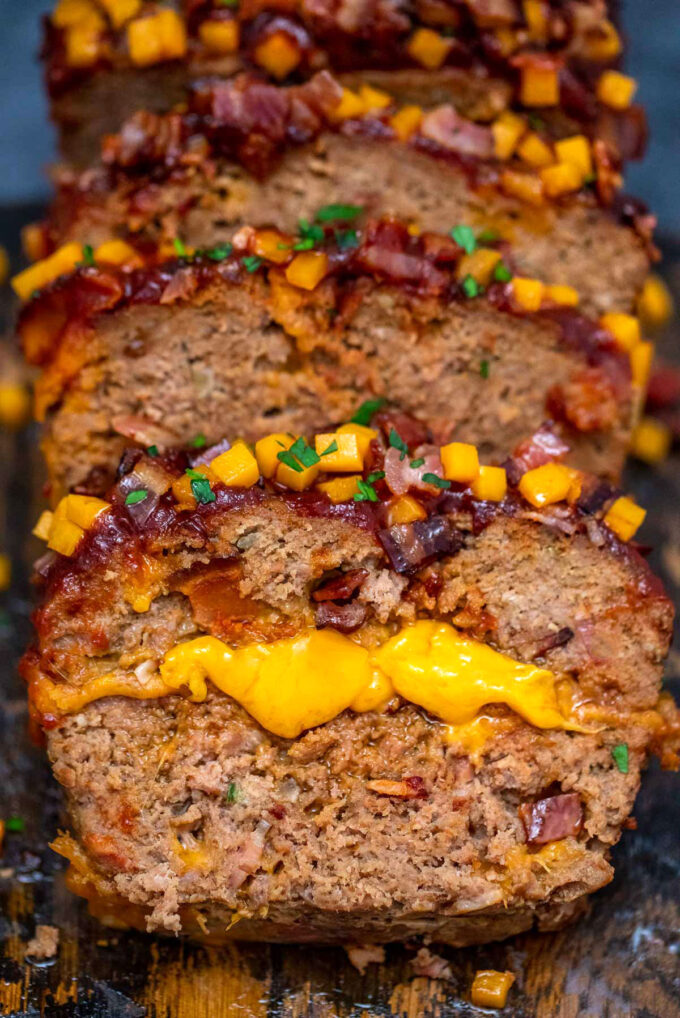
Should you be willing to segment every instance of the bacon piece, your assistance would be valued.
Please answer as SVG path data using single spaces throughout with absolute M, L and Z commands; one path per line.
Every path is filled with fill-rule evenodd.
M 463 543 L 463 536 L 449 519 L 441 517 L 431 517 L 425 520 L 409 524 L 397 525 L 378 532 L 378 537 L 395 571 L 402 574 L 414 572 L 438 555 L 453 554 L 459 550 Z
M 494 154 L 494 143 L 491 129 L 465 120 L 451 105 L 443 105 L 426 114 L 421 123 L 420 132 L 424 137 L 446 149 L 462 155 L 483 159 L 491 159 Z
M 372 418 L 372 426 L 380 429 L 388 440 L 391 430 L 395 430 L 410 450 L 414 450 L 428 441 L 428 432 L 426 426 L 419 420 L 408 414 L 392 408 L 386 408 L 378 411 Z
M 393 493 L 397 495 L 404 494 L 412 489 L 434 492 L 436 487 L 423 480 L 423 474 L 432 473 L 442 477 L 442 467 L 439 453 L 430 453 L 419 458 L 424 459 L 424 463 L 417 467 L 411 467 L 411 454 L 405 454 L 395 447 L 391 447 L 387 452 L 384 459 L 385 482 Z
M 581 830 L 583 823 L 583 809 L 580 797 L 577 793 L 564 793 L 538 800 L 534 803 L 522 803 L 519 808 L 519 814 L 525 830 L 527 844 L 540 845 L 570 837 L 576 837 Z
M 365 620 L 368 613 L 366 606 L 357 602 L 353 602 L 342 605 L 329 601 L 324 601 L 316 609 L 315 618 L 317 628 L 333 628 L 343 633 L 353 632 L 361 626 Z
M 541 425 L 539 429 L 529 438 L 521 442 L 514 450 L 511 461 L 512 471 L 508 473 L 512 484 L 516 484 L 524 473 L 549 462 L 563 458 L 569 451 L 569 445 L 555 432 L 553 424 L 548 422 Z
M 583 370 L 578 375 L 562 385 L 553 387 L 548 394 L 548 407 L 555 416 L 563 419 L 581 432 L 589 432 L 614 428 L 619 418 L 619 405 L 611 378 L 601 368 L 591 367 Z
M 313 592 L 312 596 L 315 601 L 332 601 L 349 599 L 361 585 L 367 576 L 369 571 L 363 569 L 351 570 L 333 578 Z

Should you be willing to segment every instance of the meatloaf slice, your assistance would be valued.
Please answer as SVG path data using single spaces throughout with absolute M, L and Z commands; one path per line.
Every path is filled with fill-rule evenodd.
M 251 453 L 241 442 L 187 455 L 128 455 L 106 502 L 70 495 L 40 527 L 53 550 L 39 565 L 43 600 L 35 618 L 37 642 L 23 662 L 35 718 L 46 730 L 53 770 L 67 792 L 73 831 L 54 846 L 72 860 L 70 883 L 105 921 L 209 937 L 299 941 L 398 940 L 420 933 L 458 945 L 502 937 L 531 927 L 552 928 L 578 912 L 585 895 L 611 880 L 608 854 L 632 808 L 647 753 L 656 749 L 672 766 L 679 725 L 675 706 L 658 692 L 673 614 L 662 588 L 627 539 L 642 513 L 631 501 L 551 460 L 527 470 L 514 460 L 518 484 L 493 491 L 483 469 L 471 484 L 446 480 L 466 465 L 447 450 L 424 444 L 415 422 L 394 414 L 284 449 L 272 461 L 269 441 Z M 346 435 L 367 440 L 352 497 L 339 468 Z M 314 489 L 298 490 L 306 472 L 322 469 Z M 554 487 L 557 476 L 570 480 L 566 500 Z
M 487 4 L 459 0 L 441 5 L 405 5 L 397 0 L 371 0 L 361 5 L 323 0 L 294 6 L 272 0 L 265 4 L 240 4 L 227 10 L 203 4 L 161 3 L 151 0 L 141 13 L 134 5 L 59 4 L 47 22 L 44 49 L 47 83 L 64 156 L 82 165 L 95 156 L 101 135 L 117 130 L 124 119 L 141 107 L 164 113 L 183 98 L 183 87 L 197 76 L 229 77 L 242 70 L 253 70 L 276 81 L 302 81 L 324 67 L 346 75 L 350 85 L 376 85 L 416 102 L 442 96 L 467 114 L 487 119 L 510 104 L 539 107 L 542 115 L 584 126 L 589 133 L 607 137 L 615 150 L 625 156 L 638 154 L 644 139 L 644 119 L 639 108 L 619 109 L 624 103 L 602 103 L 597 83 L 603 72 L 615 63 L 622 46 L 607 5 L 596 0 L 545 3 L 531 16 L 520 3 L 501 1 L 490 12 Z
M 188 110 L 160 117 L 144 112 L 132 117 L 119 135 L 106 140 L 100 165 L 79 175 L 64 167 L 56 174 L 57 196 L 44 229 L 50 250 L 72 239 L 96 246 L 114 236 L 169 243 L 178 235 L 190 247 L 207 248 L 229 241 L 244 224 L 273 227 L 293 233 L 301 219 L 312 220 L 318 209 L 341 200 L 361 207 L 366 215 L 396 215 L 427 231 L 463 225 L 495 234 L 512 245 L 518 273 L 575 287 L 587 312 L 631 311 L 649 268 L 653 220 L 639 204 L 621 197 L 605 147 L 580 135 L 563 148 L 532 130 L 526 117 L 509 128 L 501 121 L 483 127 L 459 116 L 450 105 L 438 106 L 422 116 L 385 98 L 388 105 L 341 118 L 335 112 L 343 94 L 338 81 L 323 73 L 300 87 L 280 88 L 244 75 L 230 82 L 204 84 L 192 91 Z M 578 152 L 579 165 L 559 161 Z M 505 131 L 515 131 L 515 141 L 508 147 Z
M 439 441 L 452 436 L 481 445 L 484 456 L 497 463 L 550 415 L 573 448 L 574 463 L 614 477 L 622 466 L 639 396 L 638 374 L 631 383 L 629 356 L 600 325 L 561 303 L 564 290 L 513 277 L 499 250 L 481 247 L 468 257 L 453 239 L 432 234 L 412 237 L 401 223 L 382 220 L 358 231 L 336 225 L 314 226 L 316 241 L 245 228 L 232 245 L 158 265 L 152 256 L 137 270 L 103 264 L 80 268 L 47 287 L 26 306 L 19 325 L 28 359 L 44 369 L 37 385 L 37 413 L 46 423 L 43 445 L 55 497 L 69 489 L 105 490 L 126 440 L 162 446 L 188 443 L 199 434 L 216 442 L 226 425 L 248 439 L 272 429 L 304 434 L 321 415 L 330 421 L 346 421 L 366 396 L 385 396 L 426 421 Z M 34 269 L 18 288 L 33 287 Z

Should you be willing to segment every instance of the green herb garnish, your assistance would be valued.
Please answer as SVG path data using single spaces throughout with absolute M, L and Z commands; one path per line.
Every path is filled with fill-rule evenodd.
M 140 490 L 133 491 L 128 494 L 125 499 L 125 505 L 135 505 L 145 500 L 148 495 L 148 491 L 145 489 L 138 489 Z
M 414 469 L 422 466 L 425 462 L 424 457 L 420 457 L 416 459 L 413 459 L 410 463 L 410 467 Z
M 435 486 L 441 489 L 446 489 L 451 487 L 451 482 L 442 478 L 431 472 L 427 472 L 422 475 L 422 480 L 427 483 Z
M 323 229 L 319 226 L 314 224 L 310 224 L 308 220 L 299 220 L 298 227 L 298 231 L 301 239 L 293 245 L 293 250 L 298 251 L 311 250 L 318 244 L 322 243 L 325 237 Z
M 376 471 L 369 474 L 367 478 L 367 482 L 372 484 L 376 482 L 385 478 L 385 471 Z
M 512 274 L 507 266 L 503 261 L 499 261 L 494 268 L 493 275 L 494 280 L 500 282 L 509 282 L 512 278 Z
M 95 260 L 94 256 L 93 247 L 86 243 L 83 247 L 83 257 L 84 265 L 90 267 L 95 267 Z
M 225 797 L 226 802 L 232 804 L 237 802 L 240 798 L 238 786 L 234 782 L 230 782 Z
M 188 477 L 195 480 L 204 479 L 205 475 L 197 470 L 190 468 L 186 468 L 185 473 Z
M 243 258 L 242 262 L 247 272 L 254 273 L 262 264 L 262 258 L 255 255 L 248 255 Z
M 353 496 L 353 500 L 359 502 L 363 501 L 378 502 L 379 500 L 377 494 L 370 482 L 359 479 L 357 482 L 357 486 L 360 491 Z
M 192 492 L 198 503 L 205 504 L 211 503 L 216 501 L 216 495 L 212 490 L 208 478 L 202 477 L 191 480 L 191 486 Z
M 217 0 L 219 6 L 235 9 L 239 6 L 239 0 Z
M 336 440 L 333 440 L 330 444 L 320 455 L 322 457 L 338 451 L 338 444 Z
M 385 404 L 386 399 L 382 397 L 380 398 L 365 400 L 351 418 L 351 422 L 365 426 L 369 426 L 374 414 Z
M 484 380 L 489 378 L 489 360 L 482 360 L 480 363 L 480 375 Z
M 492 229 L 486 229 L 477 237 L 478 244 L 488 244 L 493 243 L 500 239 L 500 234 L 496 231 Z
M 304 438 L 300 437 L 292 444 L 288 450 L 277 453 L 277 458 L 296 472 L 301 472 L 305 469 L 320 463 L 320 456 L 309 446 Z
M 358 235 L 355 229 L 349 229 L 344 231 L 338 230 L 334 231 L 335 238 L 339 248 L 344 250 L 358 246 Z
M 22 833 L 25 829 L 25 822 L 22 817 L 12 816 L 5 821 L 5 831 L 12 833 Z
M 233 245 L 229 243 L 223 243 L 205 251 L 205 255 L 209 258 L 216 261 L 221 261 L 229 257 L 233 251 Z
M 474 298 L 480 295 L 481 289 L 478 283 L 471 274 L 467 274 L 462 281 L 462 287 L 463 291 L 468 298 Z
M 477 246 L 477 242 L 473 230 L 468 226 L 462 224 L 452 228 L 450 234 L 454 240 L 468 255 L 473 253 Z
M 545 122 L 539 115 L 534 112 L 530 112 L 528 115 L 528 121 L 531 128 L 535 131 L 540 131 L 544 130 L 545 126 Z
M 613 747 L 611 751 L 612 756 L 620 773 L 625 774 L 629 773 L 629 756 L 628 745 L 624 742 Z
M 158 457 L 159 453 L 158 447 L 154 444 L 147 448 L 147 454 L 153 457 Z
M 176 252 L 179 257 L 187 257 L 187 250 L 185 245 L 183 241 L 178 237 L 173 238 L 173 246 Z
M 205 447 L 207 443 L 207 437 L 202 433 L 200 433 L 193 438 L 189 444 L 192 448 L 199 449 Z
M 317 222 L 334 222 L 338 221 L 345 222 L 349 222 L 353 220 L 363 212 L 363 207 L 359 206 L 344 204 L 330 204 L 321 208 L 317 213 L 315 218 Z
M 388 441 L 390 446 L 399 450 L 401 454 L 400 457 L 400 461 L 402 461 L 408 453 L 408 447 L 401 437 L 399 435 L 393 427 L 390 432 Z

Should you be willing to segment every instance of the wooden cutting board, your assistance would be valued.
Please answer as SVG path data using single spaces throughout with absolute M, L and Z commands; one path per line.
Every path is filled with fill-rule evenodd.
M 16 662 L 30 633 L 29 565 L 37 549 L 28 531 L 38 512 L 40 467 L 34 428 L 15 436 L 0 435 L 0 549 L 13 555 L 16 581 L 0 607 L 0 817 L 22 817 L 26 829 L 7 835 L 0 863 L 0 1014 L 60 1018 L 374 1018 L 391 1015 L 418 1018 L 485 1014 L 469 1003 L 469 987 L 478 968 L 510 969 L 518 977 L 502 1015 L 512 1018 L 680 1018 L 680 777 L 651 768 L 635 809 L 639 830 L 626 832 L 613 854 L 617 873 L 613 884 L 595 896 L 589 916 L 558 934 L 521 936 L 503 944 L 460 950 L 440 948 L 451 969 L 451 979 L 435 980 L 416 975 L 412 963 L 417 947 L 388 947 L 384 964 L 369 966 L 363 976 L 350 965 L 342 949 L 235 944 L 230 948 L 210 950 L 177 941 L 105 929 L 89 917 L 85 905 L 64 888 L 62 862 L 47 848 L 60 823 L 60 798 L 40 750 L 27 740 L 24 692 L 16 675 Z M 680 586 L 680 478 L 677 456 L 657 469 L 631 468 L 628 484 L 650 513 L 642 537 L 656 543 L 653 561 L 677 599 Z M 24 956 L 36 924 L 55 925 L 60 931 L 58 954 L 51 963 L 30 964 Z M 23 211 L 0 219 L 13 238 Z M 680 251 L 671 251 L 670 269 L 680 275 Z M 670 661 L 669 676 L 680 674 L 678 652 Z M 680 682 L 668 684 L 680 696 Z M 8 297 L 0 313 L 7 315 Z

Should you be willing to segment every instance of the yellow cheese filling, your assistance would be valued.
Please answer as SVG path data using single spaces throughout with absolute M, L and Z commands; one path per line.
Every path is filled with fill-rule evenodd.
M 41 683 L 34 699 L 41 712 L 69 713 L 80 709 L 89 701 L 114 694 L 150 699 L 185 689 L 198 703 L 207 697 L 207 680 L 242 706 L 264 728 L 283 738 L 295 738 L 306 730 L 327 722 L 348 708 L 360 713 L 382 708 L 396 693 L 450 725 L 464 725 L 474 720 L 485 705 L 504 704 L 537 728 L 579 729 L 560 708 L 557 692 L 558 678 L 553 672 L 517 661 L 463 635 L 446 622 L 419 621 L 403 629 L 376 649 L 367 649 L 334 630 L 309 630 L 295 637 L 234 648 L 213 636 L 204 636 L 178 645 L 166 654 L 157 671 L 148 676 L 133 673 L 103 675 L 80 687 Z

